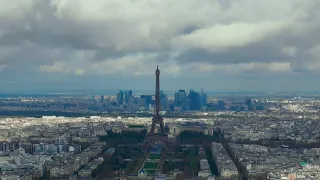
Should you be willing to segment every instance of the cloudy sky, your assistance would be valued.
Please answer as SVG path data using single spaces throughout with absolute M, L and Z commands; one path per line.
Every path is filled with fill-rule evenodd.
M 154 88 L 154 71 L 158 60 L 161 71 L 162 89 L 169 90 L 184 88 L 204 89 L 218 91 L 316 91 L 320 89 L 320 0 L 314 0 L 124 0 L 0 0 L 0 92 L 19 91 L 87 89 L 146 89 L 150 90 Z

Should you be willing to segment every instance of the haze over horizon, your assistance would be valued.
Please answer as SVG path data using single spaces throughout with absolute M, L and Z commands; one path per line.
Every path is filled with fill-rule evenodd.
M 154 72 L 158 60 L 161 73 L 161 89 L 167 90 L 188 89 L 204 89 L 208 91 L 281 92 L 318 91 L 320 87 L 320 38 L 316 32 L 320 32 L 320 0 L 215 0 L 162 0 L 106 0 L 50 0 L 46 1 L 36 0 L 0 0 L 0 93 L 14 92 L 59 91 L 79 89 L 87 90 L 94 89 L 137 89 L 154 90 Z

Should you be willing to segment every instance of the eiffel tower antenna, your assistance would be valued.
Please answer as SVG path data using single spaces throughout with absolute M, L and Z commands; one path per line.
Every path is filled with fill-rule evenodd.
M 157 66 L 158 69 L 159 59 L 156 60 Z

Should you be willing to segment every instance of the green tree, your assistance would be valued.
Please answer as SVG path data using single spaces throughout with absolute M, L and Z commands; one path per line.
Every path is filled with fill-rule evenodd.
M 195 176 L 195 172 L 198 167 L 197 168 L 198 164 L 198 159 L 196 155 L 196 149 L 194 148 L 192 148 L 189 153 L 188 156 L 189 165 L 192 170 L 192 174 L 193 178 Z

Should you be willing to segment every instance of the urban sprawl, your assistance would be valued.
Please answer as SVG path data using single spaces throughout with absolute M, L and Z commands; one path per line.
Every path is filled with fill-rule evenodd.
M 315 97 L 251 98 L 244 97 L 224 98 L 208 97 L 203 91 L 199 93 L 191 90 L 189 95 L 181 89 L 171 97 L 161 94 L 162 114 L 164 118 L 165 129 L 172 144 L 168 150 L 155 147 L 147 152 L 143 150 L 146 134 L 149 130 L 152 122 L 150 117 L 139 117 L 139 113 L 152 114 L 154 105 L 154 97 L 143 95 L 139 97 L 132 96 L 132 91 L 120 91 L 116 97 L 101 98 L 57 97 L 7 97 L 1 99 L 1 111 L 9 110 L 21 112 L 35 110 L 44 112 L 48 110 L 55 111 L 77 112 L 86 109 L 89 113 L 85 116 L 74 117 L 56 116 L 27 117 L 9 116 L 0 118 L 0 159 L 1 179 L 153 179 L 191 179 L 197 177 L 201 179 L 237 179 L 241 177 L 252 179 L 320 179 L 320 141 L 319 100 Z M 106 111 L 115 116 L 108 116 Z

